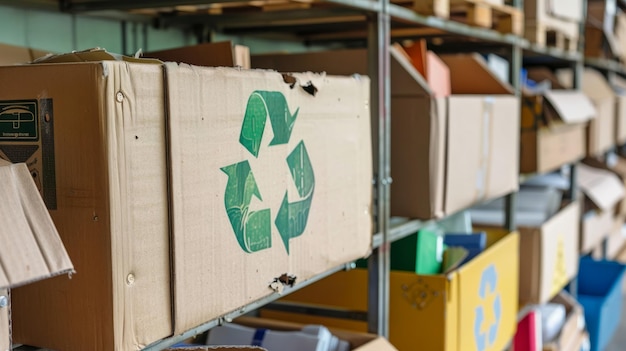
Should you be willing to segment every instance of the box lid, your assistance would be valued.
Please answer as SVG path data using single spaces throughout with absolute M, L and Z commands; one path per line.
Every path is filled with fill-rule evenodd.
M 3 161 L 0 165 L 0 181 L 3 185 L 0 189 L 0 223 L 4 224 L 0 228 L 0 239 L 2 250 L 0 250 L 0 288 L 13 287 L 25 284 L 60 274 L 73 272 L 73 266 L 69 258 L 50 216 L 25 164 L 10 164 Z
M 596 117 L 596 110 L 590 99 L 583 93 L 579 91 L 567 90 L 549 90 L 543 94 L 550 105 L 557 113 L 563 122 L 569 124 L 584 123 Z
M 591 68 L 585 68 L 581 77 L 581 91 L 593 100 L 600 100 L 615 97 L 615 92 L 601 73 Z M 557 75 L 561 83 L 566 86 L 571 86 L 572 78 L 573 73 L 571 69 L 558 70 Z
M 609 210 L 619 201 L 624 198 L 624 186 L 616 174 L 608 171 L 591 167 L 583 164 L 578 164 L 578 184 L 585 195 L 600 209 L 604 211 Z
M 499 78 L 492 72 L 484 58 L 478 54 L 466 54 L 444 55 L 440 56 L 441 60 L 447 65 L 450 71 L 451 85 L 451 94 L 513 94 L 514 90 L 512 86 Z

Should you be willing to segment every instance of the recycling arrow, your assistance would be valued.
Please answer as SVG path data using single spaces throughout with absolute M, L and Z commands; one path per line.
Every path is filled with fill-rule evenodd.
M 302 200 L 297 201 L 290 203 L 288 200 L 288 191 L 286 191 L 279 211 L 275 223 L 288 253 L 289 253 L 289 239 L 302 235 L 307 223 L 312 200 L 315 182 L 312 166 L 304 143 L 301 141 L 287 158 L 287 162 L 298 193 Z
M 224 200 L 228 216 L 240 247 L 245 251 L 249 253 L 259 251 L 271 247 L 271 217 L 269 208 L 258 211 L 251 211 L 249 207 L 253 196 L 262 201 L 262 198 L 250 167 L 248 161 L 243 161 L 220 169 L 229 176 Z
M 264 131 L 267 117 L 269 116 L 272 129 L 274 136 L 269 145 L 276 145 L 287 144 L 290 138 L 299 110 L 298 108 L 293 114 L 290 113 L 287 102 L 283 94 L 279 92 L 256 91 L 251 94 L 248 100 L 239 141 L 250 153 L 257 157 L 260 150 L 262 136 Z
M 249 253 L 258 251 L 271 247 L 271 213 L 269 208 L 251 212 L 250 206 L 253 196 L 263 201 L 248 161 L 243 161 L 220 169 L 229 176 L 224 198 L 226 211 L 239 244 L 244 251 Z M 269 145 L 270 147 L 289 143 L 299 108 L 292 114 L 289 109 L 285 96 L 281 92 L 261 91 L 254 91 L 248 99 L 241 129 L 239 141 L 254 157 L 258 157 L 267 119 L 269 119 L 274 136 Z M 289 240 L 303 234 L 307 224 L 315 185 L 315 179 L 312 165 L 304 142 L 300 141 L 285 160 L 298 193 L 298 200 L 289 203 L 289 192 L 286 190 L 274 223 L 289 255 Z

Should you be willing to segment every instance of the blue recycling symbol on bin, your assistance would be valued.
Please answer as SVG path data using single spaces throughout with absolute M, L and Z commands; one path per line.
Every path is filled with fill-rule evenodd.
M 482 303 L 475 309 L 474 334 L 477 351 L 485 351 L 495 343 L 497 337 L 499 324 L 501 315 L 501 298 L 497 290 L 498 275 L 495 266 L 492 264 L 487 267 L 482 274 L 479 289 L 479 295 Z M 486 320 L 485 310 L 493 309 L 494 318 L 492 323 L 484 328 L 485 318 Z M 492 299 L 493 297 L 493 302 L 492 306 L 483 306 Z

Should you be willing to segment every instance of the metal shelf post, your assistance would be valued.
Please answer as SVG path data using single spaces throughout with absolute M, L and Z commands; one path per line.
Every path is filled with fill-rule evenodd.
M 390 267 L 389 216 L 390 206 L 389 202 L 390 170 L 390 59 L 389 53 L 390 34 L 389 0 L 379 0 L 381 4 L 381 11 L 372 14 L 368 23 L 368 68 L 371 81 L 371 112 L 373 116 L 373 121 L 377 121 L 377 133 L 373 134 L 379 138 L 374 149 L 378 151 L 377 204 L 377 230 L 382 236 L 382 242 L 380 246 L 375 248 L 368 262 L 368 331 L 388 338 L 389 332 L 389 281 Z

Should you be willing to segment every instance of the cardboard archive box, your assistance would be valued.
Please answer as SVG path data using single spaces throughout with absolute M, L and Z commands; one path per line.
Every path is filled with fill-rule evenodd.
M 0 220 L 3 224 L 0 228 L 0 237 L 2 241 L 0 256 L 0 350 L 10 350 L 12 337 L 11 332 L 11 314 L 18 312 L 11 304 L 10 289 L 62 274 L 73 272 L 73 266 L 27 168 L 24 164 L 12 164 L 0 159 Z M 58 277 L 57 279 L 66 281 L 69 277 Z
M 581 91 L 592 100 L 596 109 L 596 118 L 590 121 L 587 136 L 587 156 L 594 157 L 600 156 L 616 145 L 616 137 L 623 138 L 622 131 L 615 126 L 619 126 L 626 117 L 617 114 L 617 100 L 616 95 L 613 89 L 599 72 L 590 68 L 586 68 L 581 77 Z M 557 74 L 562 84 L 566 86 L 571 86 L 572 76 L 571 70 L 560 70 Z
M 578 185 L 585 196 L 585 210 L 582 215 L 581 228 L 580 251 L 584 254 L 593 250 L 613 231 L 616 207 L 624 196 L 624 188 L 623 184 L 615 174 L 609 171 L 588 166 L 584 164 L 578 164 Z
M 182 332 L 269 295 L 329 269 L 367 255 L 371 247 L 371 163 L 368 78 L 328 77 L 311 74 L 294 74 L 288 82 L 276 72 L 157 64 L 113 61 L 112 56 L 97 50 L 63 56 L 54 61 L 70 60 L 74 63 L 0 67 L 1 80 L 25 83 L 0 89 L 0 100 L 29 112 L 21 128 L 0 142 L 2 158 L 28 157 L 32 172 L 37 172 L 45 201 L 80 274 L 69 282 L 54 280 L 36 288 L 22 288 L 15 292 L 15 306 L 23 310 L 15 318 L 16 336 L 21 342 L 65 350 L 138 350 L 162 338 Z
M 523 94 L 522 110 L 520 158 L 520 172 L 525 173 L 544 173 L 555 170 L 565 164 L 575 162 L 583 158 L 586 152 L 585 145 L 586 141 L 585 132 L 589 121 L 595 117 L 595 110 L 589 99 L 582 92 L 567 90 L 550 90 L 541 95 Z
M 621 251 L 625 246 L 626 242 L 626 238 L 624 230 L 624 216 L 619 215 L 615 217 L 613 226 L 612 230 L 607 239 L 606 244 L 606 258 L 611 260 L 616 259 Z
M 578 272 L 579 237 L 580 231 L 580 202 L 574 202 L 565 206 L 540 227 L 520 227 L 520 289 L 519 293 L 520 305 L 545 303 L 561 291 Z
M 391 174 L 393 181 L 391 188 L 391 215 L 414 217 L 423 219 L 436 218 L 456 212 L 484 199 L 501 196 L 517 189 L 518 185 L 519 117 L 519 99 L 512 95 L 512 88 L 491 73 L 482 57 L 473 54 L 443 56 L 440 61 L 435 55 L 430 55 L 431 63 L 438 66 L 441 73 L 449 69 L 451 80 L 449 84 L 453 95 L 446 97 L 438 94 L 431 88 L 445 86 L 445 82 L 427 82 L 413 66 L 408 56 L 395 47 L 391 47 Z M 352 71 L 363 73 L 367 71 L 366 51 L 362 50 L 345 50 L 341 51 L 290 55 L 259 55 L 252 58 L 253 67 L 278 69 L 284 71 L 295 71 L 306 69 L 337 74 L 345 74 Z M 446 78 L 445 74 L 428 74 L 436 78 Z
M 568 292 L 562 291 L 549 302 L 564 305 L 566 312 L 565 322 L 563 325 L 556 339 L 551 342 L 544 342 L 543 349 L 545 351 L 580 351 L 579 341 L 580 336 L 584 334 L 585 330 L 584 313 L 581 305 Z
M 488 248 L 476 257 L 448 274 L 420 275 L 409 272 L 392 271 L 390 278 L 390 324 L 389 341 L 400 350 L 414 350 L 418 344 L 420 349 L 452 351 L 502 350 L 516 331 L 518 305 L 519 233 L 506 233 L 499 231 L 486 232 Z M 352 311 L 367 311 L 367 270 L 356 269 L 348 272 L 341 272 L 287 296 L 284 300 L 338 307 Z M 275 311 L 263 309 L 261 313 L 263 317 L 296 321 L 300 323 L 317 323 L 329 326 L 364 331 L 368 329 L 364 321 L 354 321 Z

